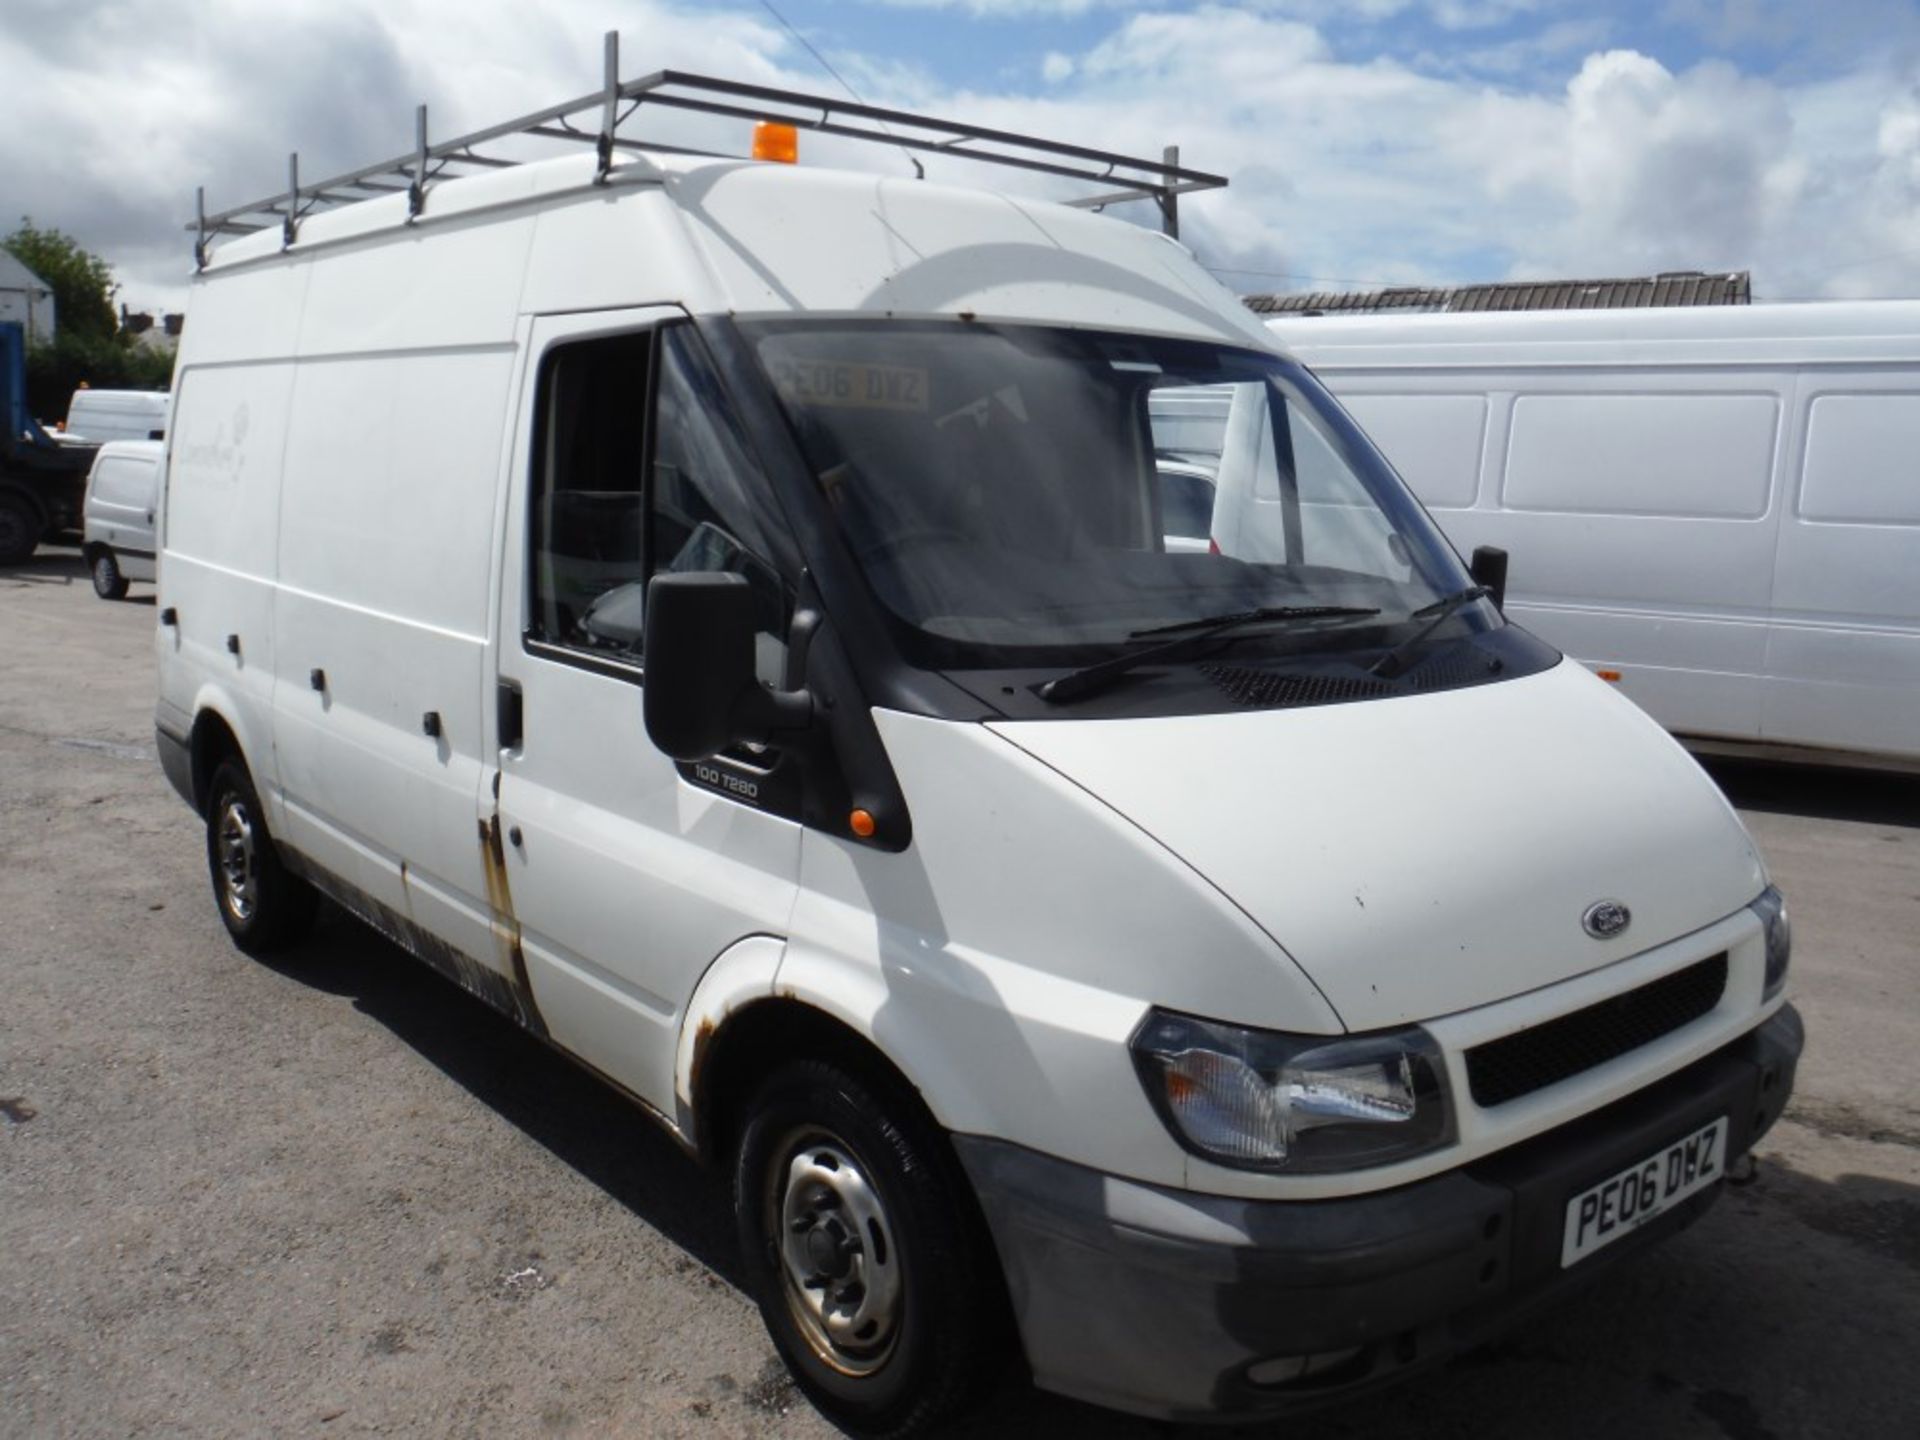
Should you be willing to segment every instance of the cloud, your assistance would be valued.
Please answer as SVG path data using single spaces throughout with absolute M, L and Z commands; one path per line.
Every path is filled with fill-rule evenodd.
M 199 0 L 188 16 L 165 0 L 55 5 L 43 0 L 12 0 L 33 8 L 0 36 L 0 174 L 5 174 L 6 227 L 21 213 L 66 230 L 116 263 L 124 299 L 136 304 L 178 304 L 190 265 L 190 241 L 181 226 L 192 217 L 194 189 L 204 184 L 210 208 L 258 197 L 285 185 L 288 151 L 299 150 L 303 177 L 313 180 L 411 148 L 414 104 L 427 100 L 434 134 L 461 132 L 591 90 L 597 82 L 604 7 L 586 0 L 551 0 L 539 6 L 469 6 L 436 0 L 278 0 L 270 10 L 244 0 Z M 790 41 L 765 15 L 702 12 L 641 0 L 618 11 L 627 34 L 627 74 L 663 65 L 817 89 L 818 75 L 784 69 Z M 687 133 L 685 121 L 655 124 L 655 134 Z
M 1451 46 L 1423 34 L 1433 58 L 1370 56 L 1352 25 L 1414 13 L 1416 0 L 1172 6 L 1103 9 L 1083 48 L 1040 51 L 966 87 L 944 81 L 918 58 L 817 41 L 868 100 L 1142 156 L 1178 142 L 1187 165 L 1232 176 L 1231 189 L 1182 199 L 1183 236 L 1241 289 L 1752 266 L 1762 295 L 1920 293 L 1920 73 L 1897 54 L 1858 59 L 1843 72 L 1791 81 L 1754 76 L 1725 61 L 1672 69 L 1581 19 L 1530 15 L 1511 3 L 1417 5 L 1436 24 L 1465 26 Z M 269 194 L 285 183 L 286 151 L 298 147 L 307 179 L 408 149 L 415 101 L 427 100 L 436 136 L 478 127 L 595 87 L 605 0 L 549 0 L 541 6 L 473 6 L 454 0 L 199 0 L 190 20 L 166 0 L 16 0 L 0 39 L 0 86 L 0 168 L 9 212 L 66 229 L 114 262 L 134 305 L 179 304 L 191 258 L 185 223 L 200 183 L 215 207 Z M 629 0 L 620 7 L 626 75 L 666 66 L 827 93 L 837 88 L 764 11 L 671 0 Z M 744 128 L 734 122 L 643 111 L 628 130 L 675 143 L 738 150 Z M 1039 194 L 1063 192 L 1050 179 L 927 157 L 930 176 Z M 909 171 L 899 152 L 808 137 L 805 161 Z M 1152 207 L 1138 203 L 1112 212 L 1151 223 Z
M 1708 62 L 1678 77 L 1649 57 L 1627 49 L 1591 54 L 1568 86 L 1564 108 L 1567 218 L 1535 241 L 1536 254 L 1579 270 L 1689 268 L 1723 269 L 1751 260 L 1756 239 L 1769 233 L 1799 198 L 1800 180 L 1793 158 L 1791 110 L 1777 88 L 1741 75 L 1726 63 Z
M 1037 16 L 1078 16 L 1098 8 L 1138 2 L 1138 0 L 868 0 L 894 8 L 929 9 L 959 9 L 976 16 L 988 18 L 1031 18 Z

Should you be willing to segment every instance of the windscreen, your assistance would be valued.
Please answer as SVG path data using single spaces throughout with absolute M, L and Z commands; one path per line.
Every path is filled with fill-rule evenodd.
M 927 664 L 1016 665 L 1095 656 L 1138 644 L 1141 632 L 1269 606 L 1335 606 L 1374 611 L 1390 625 L 1468 584 L 1459 561 L 1375 450 L 1304 369 L 1275 355 L 1190 341 L 972 322 L 814 321 L 744 325 L 820 490 L 873 590 Z M 1338 647 L 1341 626 L 1327 625 L 1299 643 Z

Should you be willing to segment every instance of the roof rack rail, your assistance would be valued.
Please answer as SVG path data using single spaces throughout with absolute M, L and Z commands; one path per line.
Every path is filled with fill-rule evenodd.
M 430 182 L 523 163 L 484 152 L 477 147 L 521 135 L 594 146 L 603 180 L 617 150 L 706 155 L 671 145 L 644 143 L 617 134 L 619 127 L 643 104 L 743 119 L 776 122 L 815 132 L 1052 175 L 1112 188 L 1065 203 L 1095 209 L 1134 200 L 1155 200 L 1166 234 L 1178 235 L 1178 197 L 1184 193 L 1227 186 L 1226 178 L 1179 166 L 1178 147 L 1167 147 L 1158 162 L 999 130 L 798 92 L 664 70 L 631 81 L 620 81 L 618 33 L 604 36 L 604 87 L 578 98 L 452 139 L 429 143 L 426 105 L 416 107 L 414 149 L 404 154 L 308 185 L 300 181 L 298 153 L 290 154 L 287 189 L 257 201 L 208 214 L 203 186 L 196 194 L 196 219 L 184 228 L 195 233 L 195 264 L 204 269 L 214 237 L 252 233 L 279 225 L 285 246 L 294 243 L 299 223 L 311 213 L 392 193 L 406 192 L 412 217 L 424 213 Z M 592 128 L 582 128 L 573 117 L 597 111 Z M 925 168 L 909 153 L 922 179 Z

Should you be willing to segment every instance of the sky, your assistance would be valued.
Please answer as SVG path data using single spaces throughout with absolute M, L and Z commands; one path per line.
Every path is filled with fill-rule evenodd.
M 1184 164 L 1229 176 L 1231 187 L 1182 201 L 1182 239 L 1235 290 L 1254 292 L 1751 269 L 1756 299 L 1920 296 L 1920 0 L 1633 0 L 1608 7 L 1548 0 L 741 0 L 3 0 L 0 28 L 0 229 L 22 216 L 65 231 L 110 262 L 133 309 L 172 310 L 184 303 L 195 186 L 213 208 L 257 199 L 283 186 L 290 149 L 313 178 L 410 149 L 415 103 L 426 101 L 436 135 L 480 127 L 597 88 L 604 31 L 620 31 L 626 77 L 668 67 L 831 94 L 1140 155 L 1178 143 Z M 744 123 L 640 112 L 621 133 L 738 153 L 748 141 Z M 802 158 L 910 173 L 899 152 L 802 138 Z M 1067 195 L 1049 183 L 945 159 L 928 162 L 931 178 Z M 1110 211 L 1152 224 L 1151 206 Z

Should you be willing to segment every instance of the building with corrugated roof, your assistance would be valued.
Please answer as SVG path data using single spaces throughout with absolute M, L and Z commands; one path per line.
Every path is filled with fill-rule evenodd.
M 1751 272 L 1674 271 L 1641 278 L 1501 282 L 1450 287 L 1394 287 L 1367 291 L 1323 292 L 1244 296 L 1246 304 L 1259 314 L 1314 314 L 1400 312 L 1439 313 L 1587 309 L 1648 308 L 1672 306 L 1742 305 L 1751 303 Z

